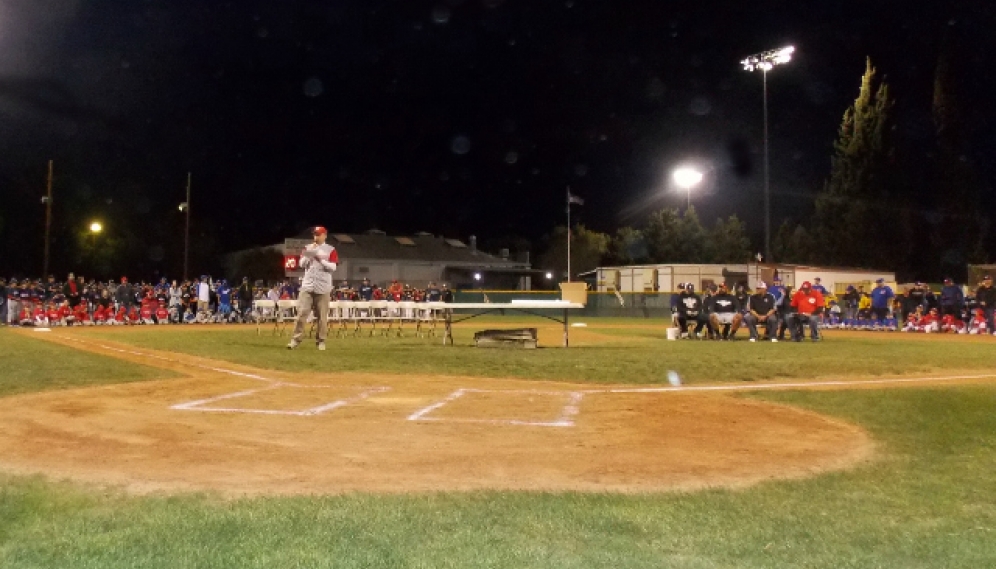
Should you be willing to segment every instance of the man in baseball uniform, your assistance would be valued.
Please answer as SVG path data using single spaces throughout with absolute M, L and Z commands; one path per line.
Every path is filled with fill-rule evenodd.
M 333 284 L 332 273 L 337 269 L 338 255 L 333 246 L 326 244 L 327 230 L 319 225 L 313 229 L 314 242 L 304 249 L 301 255 L 299 267 L 305 271 L 302 281 L 297 304 L 298 316 L 291 340 L 287 347 L 292 350 L 300 345 L 309 314 L 314 313 L 318 321 L 317 340 L 317 349 L 324 352 L 327 333 L 327 322 L 331 292 Z

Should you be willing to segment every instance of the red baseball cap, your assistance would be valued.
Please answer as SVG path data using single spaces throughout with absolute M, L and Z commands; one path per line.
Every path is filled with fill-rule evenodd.
M 325 227 L 321 226 L 317 226 L 313 228 L 313 234 L 316 235 L 323 234 L 327 234 L 327 231 Z
M 811 288 L 812 284 L 808 281 L 804 281 L 801 286 L 801 288 Z

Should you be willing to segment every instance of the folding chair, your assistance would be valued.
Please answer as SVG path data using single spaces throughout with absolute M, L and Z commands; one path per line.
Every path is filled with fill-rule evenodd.
M 271 318 L 276 319 L 276 302 L 269 300 L 255 300 L 253 303 L 254 318 L 256 322 L 257 335 L 261 335 L 261 324 L 265 321 Z
M 283 335 L 287 322 L 294 322 L 297 317 L 297 300 L 278 300 L 276 313 L 275 330 L 278 335 Z
M 436 309 L 426 302 L 425 304 L 418 304 L 416 310 L 416 337 L 435 337 L 436 333 L 437 315 Z
M 417 323 L 416 312 L 417 304 L 410 301 L 403 301 L 405 302 L 398 303 L 400 315 L 398 320 L 399 324 L 398 333 L 399 338 L 403 336 L 404 325 L 406 322 L 413 323 Z
M 391 325 L 391 321 L 387 314 L 388 302 L 383 300 L 379 301 L 370 301 L 370 318 L 372 325 L 370 335 L 371 337 L 377 333 L 377 327 L 378 323 L 388 322 L 387 328 L 381 328 L 381 334 L 385 336 L 390 333 Z

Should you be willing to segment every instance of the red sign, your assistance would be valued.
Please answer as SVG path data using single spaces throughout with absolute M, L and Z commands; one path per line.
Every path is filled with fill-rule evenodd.
M 299 256 L 293 255 L 285 255 L 284 260 L 284 267 L 286 271 L 294 271 L 298 270 L 299 264 Z

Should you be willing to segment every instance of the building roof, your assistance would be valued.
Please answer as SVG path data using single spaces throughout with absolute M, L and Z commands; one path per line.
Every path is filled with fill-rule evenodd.
M 458 240 L 432 236 L 428 234 L 417 234 L 413 236 L 394 236 L 378 233 L 366 233 L 362 234 L 330 234 L 329 243 L 336 247 L 340 257 L 356 262 L 375 260 L 384 260 L 426 262 L 479 267 L 512 268 L 530 268 L 530 263 L 505 259 L 477 250 Z

